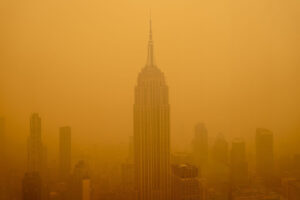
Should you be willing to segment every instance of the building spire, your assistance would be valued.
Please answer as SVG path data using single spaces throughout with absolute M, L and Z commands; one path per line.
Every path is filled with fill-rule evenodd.
M 153 46 L 152 31 L 152 24 L 151 11 L 150 9 L 150 14 L 149 29 L 149 34 L 148 49 L 148 53 L 147 62 L 146 66 L 149 67 L 154 67 L 155 63 L 154 65 L 154 55 L 153 48 L 154 50 Z
M 152 20 L 151 9 L 150 12 L 150 18 L 149 25 L 150 27 L 149 32 L 149 41 L 152 41 Z

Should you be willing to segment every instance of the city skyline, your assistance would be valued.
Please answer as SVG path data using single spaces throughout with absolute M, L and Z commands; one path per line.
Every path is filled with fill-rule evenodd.
M 156 32 L 157 60 L 163 71 L 167 74 L 170 88 L 177 88 L 169 95 L 172 106 L 172 147 L 179 151 L 189 147 L 194 125 L 199 122 L 204 122 L 210 131 L 210 141 L 220 132 L 231 138 L 244 136 L 246 140 L 252 140 L 250 147 L 254 147 L 253 133 L 256 127 L 268 127 L 280 138 L 278 146 L 287 146 L 286 151 L 294 151 L 299 148 L 295 142 L 298 137 L 299 126 L 297 122 L 298 104 L 298 76 L 296 31 L 293 25 L 295 8 L 283 6 L 287 3 L 279 2 L 273 3 L 273 10 L 263 10 L 268 1 L 259 2 L 255 1 L 249 2 L 254 12 L 249 12 L 248 8 L 238 4 L 222 8 L 218 7 L 214 9 L 214 3 L 188 3 L 180 1 L 169 6 L 153 1 L 152 16 Z M 13 5 L 6 10 L 19 11 L 20 19 L 12 17 L 13 13 L 6 13 L 12 26 L 5 25 L 7 32 L 2 32 L 3 47 L 7 50 L 3 56 L 0 77 L 3 83 L 1 103 L 1 115 L 7 119 L 8 134 L 13 138 L 10 142 L 15 146 L 26 145 L 24 141 L 28 134 L 27 119 L 33 111 L 48 119 L 44 125 L 44 136 L 48 144 L 57 145 L 56 136 L 57 127 L 67 124 L 73 127 L 75 146 L 78 141 L 112 143 L 126 143 L 132 132 L 132 117 L 133 89 L 137 73 L 145 61 L 147 33 L 148 29 L 149 7 L 142 3 L 124 6 L 123 11 L 113 9 L 114 3 L 103 4 L 94 2 L 87 3 L 78 2 L 68 6 L 63 4 L 46 10 L 41 3 L 36 4 L 37 9 L 21 10 Z M 63 11 L 73 17 L 64 16 L 54 17 L 52 11 Z M 269 17 L 274 11 L 280 20 L 272 22 Z M 89 127 L 89 137 L 85 137 L 83 124 Z M 35 13 L 43 22 L 37 20 L 29 13 Z M 72 18 L 83 20 L 77 24 L 72 22 Z M 94 12 L 106 8 L 112 12 Z M 229 9 L 244 11 L 241 13 L 233 12 Z M 85 25 L 83 21 L 88 21 L 92 24 Z M 81 9 L 83 15 L 77 16 Z M 286 27 L 285 31 L 281 31 L 281 27 Z M 53 29 L 51 24 L 58 24 Z M 22 105 L 17 101 L 23 99 Z M 164 15 L 164 9 L 169 15 Z M 98 127 L 99 122 L 104 125 Z M 115 122 L 120 125 L 114 127 Z M 118 115 L 113 114 L 118 110 Z M 289 137 L 288 141 L 283 139 Z M 119 101 L 120 96 L 124 97 Z
M 300 105 L 299 30 L 297 24 L 300 15 L 297 11 L 297 0 L 285 2 L 268 0 L 225 1 L 217 0 L 207 2 L 178 0 L 171 2 L 164 0 L 138 1 L 134 0 L 88 1 L 46 0 L 42 2 L 28 0 L 28 3 L 0 1 L 0 11 L 4 17 L 0 19 L 3 30 L 0 34 L 0 122 L 0 200 L 267 200 L 300 200 Z

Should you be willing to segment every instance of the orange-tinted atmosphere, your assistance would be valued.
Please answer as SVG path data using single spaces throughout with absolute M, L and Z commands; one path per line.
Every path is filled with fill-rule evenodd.
M 300 153 L 300 4 L 300 0 L 150 0 L 64 0 L 22 1 L 0 0 L 0 117 L 4 123 L 1 138 L 9 168 L 14 170 L 12 179 L 19 187 L 7 190 L 18 191 L 14 197 L 3 196 L 3 200 L 23 199 L 26 178 L 25 174 L 30 166 L 30 137 L 30 124 L 38 124 L 41 118 L 41 139 L 46 151 L 48 175 L 55 172 L 64 159 L 57 155 L 72 155 L 71 167 L 72 172 L 88 163 L 94 174 L 109 176 L 100 180 L 90 175 L 92 181 L 82 180 L 82 200 L 99 199 L 119 199 L 97 191 L 98 183 L 111 177 L 109 191 L 115 195 L 122 180 L 123 164 L 134 150 L 135 182 L 133 200 L 177 200 L 168 196 L 177 186 L 174 178 L 181 165 L 176 166 L 168 159 L 178 152 L 191 155 L 193 161 L 188 166 L 196 166 L 212 189 L 217 192 L 214 176 L 206 175 L 201 159 L 197 159 L 197 131 L 207 134 L 207 143 L 198 143 L 202 147 L 206 145 L 210 155 L 219 155 L 217 146 L 222 149 L 222 140 L 226 139 L 232 167 L 235 153 L 246 152 L 249 173 L 272 176 L 258 166 L 261 160 L 269 160 L 267 150 L 262 150 L 262 157 L 258 156 L 260 149 L 268 149 L 264 142 L 273 141 L 275 167 L 278 184 L 285 178 L 281 173 L 279 163 L 285 166 L 290 164 Z M 143 132 L 135 131 L 137 117 L 142 119 L 143 113 L 137 114 L 139 98 L 134 95 L 143 94 L 143 86 L 139 86 L 138 76 L 147 63 L 149 34 L 150 9 L 151 13 L 154 60 L 156 67 L 163 72 L 165 84 L 159 94 L 170 110 L 163 108 L 165 118 L 158 122 L 168 127 L 156 134 L 165 134 L 170 141 L 169 149 L 167 138 L 157 152 L 160 156 L 160 172 L 166 176 L 156 181 L 159 187 L 171 188 L 163 194 L 142 190 L 145 173 L 138 168 L 147 167 L 148 157 L 136 154 L 143 151 L 137 144 Z M 72 137 L 72 151 L 65 150 L 63 141 Z M 235 190 L 232 194 L 214 199 L 235 200 Z M 43 200 L 55 200 L 50 194 L 41 195 Z M 202 195 L 198 200 L 210 200 L 209 196 Z M 54 186 L 53 180 L 49 190 L 58 193 Z M 93 193 L 86 193 L 85 188 L 93 187 Z M 155 167 L 148 172 L 157 173 Z M 244 167 L 238 164 L 237 171 Z M 283 192 L 280 196 L 288 199 Z M 150 123 L 149 130 L 155 126 Z M 137 160 L 141 162 L 141 166 L 136 164 Z M 293 174 L 288 177 L 299 177 Z M 77 199 L 69 197 L 65 200 Z M 266 135 L 272 135 L 271 140 Z

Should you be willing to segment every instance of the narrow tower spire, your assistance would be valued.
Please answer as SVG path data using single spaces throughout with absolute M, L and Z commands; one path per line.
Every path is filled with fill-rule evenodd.
M 146 66 L 149 67 L 154 67 L 155 63 L 154 65 L 154 55 L 153 48 L 154 50 L 153 46 L 152 31 L 152 23 L 151 12 L 150 10 L 150 14 L 149 29 L 149 34 L 148 49 L 148 53 L 147 62 Z
M 152 41 L 152 20 L 151 9 L 150 12 L 150 16 L 149 27 L 150 25 L 149 32 L 149 41 Z

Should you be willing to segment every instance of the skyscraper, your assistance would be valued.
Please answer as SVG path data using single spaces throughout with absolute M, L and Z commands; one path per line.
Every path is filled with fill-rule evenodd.
M 235 139 L 232 143 L 231 151 L 230 154 L 231 160 L 230 164 L 231 168 L 231 179 L 234 185 L 236 185 L 245 184 L 247 180 L 248 176 L 248 165 L 246 159 L 246 147 L 245 142 L 240 139 Z
M 59 131 L 59 168 L 60 178 L 63 180 L 65 180 L 70 173 L 71 167 L 71 128 L 69 127 L 61 127 Z
M 200 166 L 200 170 L 203 170 L 203 166 L 206 162 L 208 157 L 208 139 L 207 130 L 204 123 L 198 123 L 195 127 L 195 133 L 193 143 L 193 158 L 195 163 L 199 168 Z
M 273 173 L 274 156 L 273 149 L 273 133 L 269 130 L 261 128 L 256 129 L 256 168 L 258 175 L 265 178 L 269 178 Z
M 41 173 L 43 165 L 43 161 L 44 149 L 42 144 L 41 133 L 41 119 L 37 113 L 33 113 L 31 116 L 30 121 L 30 134 L 28 138 L 28 172 L 36 172 Z
M 170 195 L 170 123 L 170 108 L 168 96 L 168 87 L 166 84 L 163 72 L 157 67 L 154 61 L 151 21 L 150 19 L 150 31 L 148 47 L 148 54 L 146 66 L 141 71 L 138 76 L 137 84 L 135 88 L 134 113 L 134 150 L 135 156 L 134 160 L 135 166 L 135 179 L 138 196 L 138 200 L 168 200 Z
M 214 145 L 213 144 L 212 155 L 214 160 L 223 164 L 228 164 L 228 144 L 223 135 L 221 134 L 219 134 L 216 139 Z
M 229 180 L 230 170 L 228 160 L 228 144 L 223 135 L 219 134 L 215 140 L 215 141 L 212 148 L 212 161 L 209 167 L 208 171 L 210 172 L 210 176 L 209 178 L 215 183 L 223 183 L 228 181 Z

